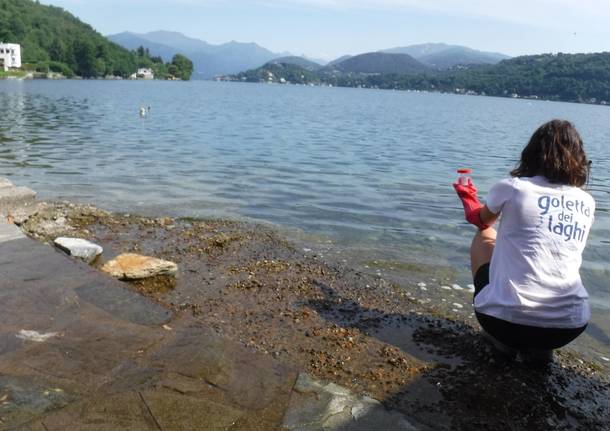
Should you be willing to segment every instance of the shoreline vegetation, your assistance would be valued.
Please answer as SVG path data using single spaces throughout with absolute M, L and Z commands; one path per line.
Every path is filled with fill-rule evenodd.
M 259 68 L 228 76 L 218 77 L 222 81 L 266 83 L 377 89 L 408 91 L 418 91 L 540 100 L 605 105 L 610 104 L 610 52 L 590 54 L 549 54 L 525 56 L 508 59 L 492 65 L 471 65 L 457 66 L 447 70 L 416 71 L 409 73 L 362 72 L 362 70 L 373 69 L 376 64 L 366 64 L 357 71 L 348 70 L 339 63 L 315 70 L 295 64 L 278 62 L 270 62 Z
M 425 300 L 420 275 L 414 269 L 411 281 L 399 285 L 374 274 L 365 273 L 333 260 L 309 244 L 289 240 L 271 227 L 236 221 L 162 218 L 150 218 L 109 212 L 87 205 L 64 202 L 40 202 L 31 216 L 18 221 L 23 231 L 32 238 L 52 244 L 59 235 L 82 238 L 103 246 L 104 254 L 91 265 L 98 270 L 106 261 L 124 253 L 137 253 L 175 262 L 178 266 L 177 277 L 160 277 L 125 283 L 125 287 L 149 298 L 171 311 L 189 314 L 201 324 L 249 349 L 324 381 L 336 383 L 356 393 L 378 399 L 387 408 L 401 412 L 423 429 L 456 430 L 487 429 L 507 430 L 606 429 L 610 406 L 610 382 L 603 366 L 584 360 L 569 347 L 556 351 L 554 363 L 544 369 L 534 369 L 498 355 L 481 335 L 474 320 L 448 312 L 435 301 Z M 462 301 L 468 307 L 468 293 L 464 290 Z

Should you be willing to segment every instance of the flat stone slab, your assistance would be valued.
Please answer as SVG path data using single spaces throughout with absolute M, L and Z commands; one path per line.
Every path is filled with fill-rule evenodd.
M 54 244 L 59 248 L 74 257 L 80 258 L 89 263 L 96 259 L 97 257 L 103 253 L 103 248 L 100 246 L 84 239 L 77 238 L 59 237 L 54 240 Z
M 70 395 L 62 390 L 30 377 L 14 376 L 0 376 L 0 399 L 3 399 L 0 408 L 0 416 L 3 420 L 0 424 L 0 429 L 5 429 L 6 423 L 20 423 L 27 420 L 32 416 L 44 414 L 46 411 L 61 408 L 67 405 L 71 400 Z
M 232 341 L 225 339 L 186 314 L 174 315 L 156 303 L 126 288 L 124 284 L 93 269 L 84 262 L 70 258 L 52 247 L 24 238 L 0 244 L 0 429 L 37 430 L 204 430 L 265 431 L 280 428 L 297 376 L 296 371 L 262 354 L 254 353 Z
M 17 226 L 10 224 L 0 223 L 0 244 L 6 242 L 25 238 L 25 236 L 21 230 Z
M 368 397 L 361 397 L 354 394 L 348 389 L 332 383 L 325 383 L 315 380 L 306 374 L 300 374 L 293 390 L 290 406 L 285 415 L 283 425 L 286 429 L 294 431 L 363 431 L 376 430 L 399 431 L 414 431 L 418 429 L 407 420 L 401 413 L 386 410 L 380 402 Z
M 36 192 L 26 187 L 0 187 L 0 205 L 6 206 L 7 205 L 12 205 L 30 203 L 34 201 L 36 196 Z
M 192 397 L 168 391 L 149 391 L 142 393 L 143 400 L 162 430 L 184 430 L 189 429 L 193 430 L 220 431 L 228 430 L 243 416 L 244 412 L 230 406 L 200 398 Z
M 102 282 L 93 282 L 74 289 L 79 298 L 118 318 L 140 325 L 156 326 L 160 326 L 168 322 L 171 317 L 171 313 L 161 306 L 136 293 L 123 289 L 115 289 L 109 288 L 107 284 Z

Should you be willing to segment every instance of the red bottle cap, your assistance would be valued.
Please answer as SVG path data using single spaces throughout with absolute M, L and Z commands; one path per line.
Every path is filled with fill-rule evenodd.
M 460 174 L 468 174 L 472 173 L 472 169 L 466 168 L 462 169 L 458 169 L 457 172 Z

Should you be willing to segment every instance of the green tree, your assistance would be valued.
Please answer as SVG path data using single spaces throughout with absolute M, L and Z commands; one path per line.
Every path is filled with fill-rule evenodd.
M 172 60 L 171 66 L 175 66 L 175 70 L 173 67 L 171 72 L 169 68 L 168 69 L 169 73 L 175 77 L 184 80 L 190 80 L 193 70 L 193 65 L 192 61 L 183 55 L 179 54 L 175 54 Z

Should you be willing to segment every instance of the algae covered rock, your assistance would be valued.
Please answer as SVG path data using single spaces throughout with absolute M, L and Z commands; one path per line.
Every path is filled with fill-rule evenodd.
M 156 258 L 130 253 L 125 253 L 108 262 L 102 266 L 101 270 L 113 276 L 122 280 L 136 280 L 163 275 L 167 276 L 176 275 L 178 267 L 175 263 Z

